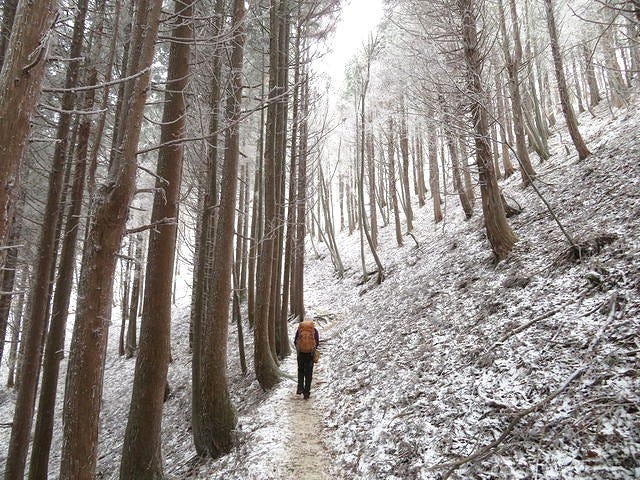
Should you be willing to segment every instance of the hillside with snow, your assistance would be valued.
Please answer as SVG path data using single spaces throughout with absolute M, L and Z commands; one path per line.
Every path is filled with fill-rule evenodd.
M 250 373 L 242 375 L 237 357 L 237 331 L 233 325 L 229 346 L 232 396 L 239 413 L 235 447 L 231 454 L 214 461 L 201 461 L 195 456 L 190 429 L 189 291 L 182 292 L 175 313 L 169 383 L 172 389 L 165 404 L 163 444 L 167 478 L 214 479 L 439 479 L 443 478 L 560 479 L 630 479 L 640 477 L 640 376 L 638 367 L 640 319 L 640 112 L 636 107 L 617 112 L 614 120 L 604 106 L 593 119 L 584 113 L 580 120 L 593 154 L 582 163 L 566 151 L 558 134 L 552 137 L 552 158 L 535 166 L 539 174 L 537 186 L 569 233 L 584 247 L 584 258 L 576 259 L 550 213 L 532 188 L 522 189 L 516 174 L 501 185 L 509 198 L 524 209 L 510 220 L 519 240 L 509 258 L 495 265 L 483 232 L 479 202 L 470 221 L 464 221 L 456 197 L 446 198 L 446 223 L 434 226 L 430 207 L 418 208 L 413 241 L 408 235 L 404 247 L 396 248 L 392 226 L 380 229 L 380 253 L 386 276 L 382 285 L 360 285 L 359 236 L 340 233 L 338 243 L 347 271 L 344 279 L 337 279 L 321 243 L 309 249 L 305 288 L 308 312 L 317 317 L 324 352 L 315 372 L 311 401 L 305 402 L 295 395 L 295 358 L 289 358 L 282 364 L 283 380 L 273 392 L 262 392 L 252 372 L 252 333 L 244 326 Z M 135 360 L 116 356 L 118 338 L 113 334 L 107 359 L 97 478 L 116 479 Z M 60 415 L 56 415 L 51 478 L 57 478 L 61 437 Z M 0 418 L 11 418 L 13 391 L 2 390 Z M 8 441 L 8 429 L 1 430 L 3 444 Z M 63 388 L 59 389 L 58 411 L 62 404 Z

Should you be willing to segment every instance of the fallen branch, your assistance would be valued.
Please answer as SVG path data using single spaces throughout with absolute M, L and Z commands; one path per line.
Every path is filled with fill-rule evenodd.
M 520 421 L 525 417 L 539 410 L 549 403 L 569 387 L 572 382 L 581 376 L 586 372 L 587 367 L 582 367 L 577 370 L 557 389 L 551 394 L 527 409 L 521 411 L 511 419 L 508 425 L 499 437 L 488 445 L 477 450 L 470 455 L 453 462 L 442 464 L 432 467 L 432 469 L 441 469 L 448 468 L 447 472 L 443 475 L 442 480 L 446 480 L 460 467 L 472 461 L 485 458 L 493 454 L 496 448 L 501 444 Z
M 416 248 L 420 248 L 419 242 L 417 240 L 413 233 L 409 231 L 407 231 L 406 234 L 407 235 L 411 237 L 414 241 L 416 245 L 415 249 Z
M 554 315 L 560 311 L 562 307 L 558 307 L 547 312 L 516 328 L 509 331 L 505 334 L 496 342 L 487 349 L 484 353 L 485 355 L 500 346 L 507 340 L 511 337 L 516 335 L 538 322 L 546 319 Z
M 473 453 L 454 462 L 446 463 L 431 467 L 431 469 L 448 469 L 443 476 L 441 480 L 446 480 L 460 467 L 466 464 L 479 459 L 483 459 L 493 454 L 498 446 L 506 439 L 509 434 L 522 419 L 531 414 L 538 411 L 547 405 L 568 388 L 570 384 L 583 375 L 588 370 L 589 366 L 584 366 L 575 370 L 559 388 L 543 399 L 526 409 L 522 410 L 514 416 L 502 433 L 498 438 L 487 445 L 478 449 Z M 614 292 L 610 300 L 610 308 L 607 320 L 601 327 L 596 335 L 590 343 L 585 356 L 590 356 L 598 345 L 603 336 L 605 331 L 614 319 L 618 301 L 618 295 Z
M 554 315 L 575 301 L 574 299 L 573 299 L 545 313 L 514 329 L 510 330 L 506 333 L 496 342 L 487 349 L 483 354 L 484 356 L 501 345 L 511 337 L 517 335 L 531 326 Z M 580 300 L 590 291 L 596 287 L 590 286 L 579 293 L 577 299 Z

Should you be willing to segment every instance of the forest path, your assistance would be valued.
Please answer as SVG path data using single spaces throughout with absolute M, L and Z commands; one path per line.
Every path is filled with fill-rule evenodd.
M 330 461 L 326 448 L 322 440 L 322 428 L 320 407 L 315 400 L 318 386 L 325 382 L 327 373 L 321 359 L 314 367 L 311 391 L 311 397 L 305 401 L 301 395 L 296 395 L 295 391 L 297 384 L 297 359 L 294 351 L 282 366 L 283 370 L 292 377 L 285 380 L 279 388 L 286 390 L 286 409 L 289 419 L 290 429 L 288 433 L 287 446 L 282 472 L 286 478 L 294 479 L 317 480 L 329 479 L 328 468 Z M 328 330 L 328 326 L 318 326 L 321 339 Z

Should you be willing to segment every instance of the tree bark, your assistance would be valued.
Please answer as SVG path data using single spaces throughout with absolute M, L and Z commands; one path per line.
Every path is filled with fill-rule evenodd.
M 220 40 L 214 51 L 212 85 L 210 104 L 211 111 L 210 116 L 207 163 L 207 179 L 202 212 L 200 217 L 198 249 L 196 253 L 196 263 L 192 296 L 193 300 L 193 308 L 191 314 L 192 352 L 192 412 L 200 411 L 200 379 L 201 329 L 201 324 L 209 315 L 209 293 L 211 289 L 211 281 L 212 259 L 215 245 L 213 244 L 215 232 L 218 196 L 217 177 L 218 149 L 219 108 L 222 91 L 222 67 L 223 45 Z M 226 9 L 224 0 L 216 0 L 212 35 L 220 36 L 222 31 Z M 192 428 L 195 432 L 201 428 L 197 423 L 200 417 L 192 415 Z
M 395 165 L 394 157 L 395 153 L 394 136 L 394 123 L 392 118 L 389 118 L 388 123 L 387 141 L 388 143 L 388 184 L 391 207 L 393 211 L 395 223 L 395 233 L 397 245 L 402 247 L 403 243 L 397 195 L 396 188 Z
M 51 0 L 42 0 L 34 2 L 22 1 L 18 3 L 0 75 L 0 157 L 4 163 L 0 171 L 0 245 L 5 246 L 10 228 L 16 193 L 20 184 L 19 171 L 30 130 L 30 121 L 39 97 L 52 24 L 55 12 L 55 3 Z M 24 463 L 22 452 L 15 452 L 20 458 L 14 456 L 8 463 Z M 0 251 L 0 267 L 3 266 L 5 252 Z M 5 11 L 7 23 L 11 12 Z M 22 478 L 19 475 L 12 478 Z M 14 470 L 19 474 L 21 470 Z
M 76 249 L 82 206 L 86 173 L 86 162 L 91 123 L 90 116 L 85 116 L 82 120 L 78 135 L 78 143 L 69 210 L 64 232 L 62 236 L 63 242 L 61 251 L 50 325 L 44 352 L 42 381 L 29 472 L 29 480 L 47 479 L 48 475 L 48 467 L 51 445 L 60 363 L 63 357 L 66 327 L 73 284 L 73 274 L 75 266 Z M 84 111 L 93 109 L 95 90 L 88 90 L 83 105 Z M 97 78 L 97 69 L 92 68 L 88 84 L 95 85 Z
M 473 189 L 473 185 L 471 175 L 471 169 L 469 163 L 469 156 L 466 142 L 466 138 L 463 136 L 459 136 L 459 141 L 461 157 L 461 166 L 463 177 L 465 190 L 469 201 L 473 208 L 475 201 L 475 197 Z
M 264 233 L 262 240 L 262 251 L 258 260 L 254 338 L 254 363 L 257 378 L 262 388 L 266 390 L 271 389 L 279 380 L 279 374 L 276 362 L 271 348 L 274 332 L 270 328 L 276 324 L 270 314 L 270 305 L 273 282 L 278 281 L 273 276 L 273 263 L 278 227 L 277 221 L 276 200 L 277 191 L 276 186 L 277 179 L 276 136 L 275 128 L 278 111 L 276 99 L 281 92 L 277 83 L 278 75 L 278 69 L 280 64 L 278 39 L 279 35 L 278 0 L 270 0 L 270 35 L 269 48 L 270 54 L 269 77 L 269 101 L 266 124 L 264 167 L 264 214 L 265 218 Z
M 91 480 L 95 475 L 97 440 L 108 329 L 110 320 L 113 280 L 116 258 L 124 232 L 128 210 L 135 188 L 138 143 L 147 94 L 161 8 L 162 0 L 140 0 L 137 5 L 132 44 L 132 55 L 137 61 L 132 71 L 141 74 L 128 83 L 124 97 L 128 122 L 114 162 L 110 169 L 106 185 L 101 188 L 97 200 L 81 270 L 76 317 L 70 351 L 63 414 L 63 443 L 60 476 L 61 480 Z
M 304 249 L 305 235 L 305 211 L 307 196 L 306 190 L 308 127 L 307 121 L 308 115 L 308 102 L 309 88 L 308 84 L 309 80 L 307 71 L 303 68 L 301 76 L 301 92 L 300 96 L 301 108 L 300 133 L 298 160 L 298 186 L 296 202 L 296 229 L 294 245 L 294 262 L 295 266 L 293 280 L 296 286 L 296 295 L 292 302 L 293 305 L 292 314 L 299 318 L 304 318 L 305 311 L 304 304 L 304 261 L 305 253 Z
M 274 251 L 274 277 L 277 281 L 273 282 L 272 295 L 273 313 L 271 317 L 274 324 L 273 329 L 275 333 L 272 348 L 279 359 L 286 357 L 290 352 L 286 315 L 287 305 L 282 305 L 282 296 L 283 286 L 282 279 L 283 269 L 285 226 L 286 158 L 288 107 L 289 100 L 288 81 L 290 17 L 288 4 L 287 0 L 280 0 L 279 6 L 278 73 L 278 79 L 279 89 L 281 93 L 279 101 L 276 128 L 276 154 L 278 172 L 276 186 L 277 196 L 277 219 L 278 225 L 276 243 L 276 247 Z
M 171 296 L 176 246 L 178 206 L 182 173 L 183 147 L 180 143 L 162 147 L 159 151 L 156 173 L 160 178 L 156 178 L 156 191 L 151 218 L 152 224 L 163 220 L 174 219 L 173 223 L 162 224 L 150 230 L 140 332 L 140 341 L 137 353 L 132 395 L 123 445 L 120 473 L 120 479 L 163 479 L 163 471 L 161 447 L 161 433 L 162 415 L 170 354 Z M 175 5 L 175 25 L 172 35 L 176 40 L 170 44 L 165 99 L 160 140 L 161 145 L 184 138 L 186 102 L 185 91 L 189 75 L 190 41 L 192 37 L 192 0 L 176 0 Z
M 367 154 L 368 174 L 369 180 L 368 184 L 369 188 L 369 205 L 371 228 L 371 234 L 372 244 L 374 249 L 378 249 L 378 229 L 377 212 L 376 203 L 377 205 L 376 192 L 375 156 L 373 134 L 369 131 L 366 141 Z
M 289 189 L 285 251 L 283 279 L 283 311 L 289 303 L 289 311 L 293 315 L 293 299 L 296 295 L 297 287 L 294 281 L 295 271 L 295 260 L 294 255 L 296 224 L 296 201 L 298 185 L 297 171 L 298 153 L 298 141 L 300 90 L 300 56 L 301 32 L 298 25 L 296 35 L 294 57 L 294 68 L 292 112 Z M 283 314 L 282 322 L 288 321 Z
M 132 239 L 129 239 L 128 246 L 128 250 L 125 268 L 124 277 L 122 280 L 123 286 L 123 294 L 121 304 L 121 326 L 119 338 L 119 355 L 124 356 L 126 352 L 125 347 L 126 329 L 129 313 L 131 282 L 131 259 L 133 256 L 133 243 Z
M 452 132 L 448 132 L 446 140 L 452 165 L 452 172 L 454 188 L 457 192 L 464 213 L 467 220 L 471 218 L 473 214 L 473 208 L 472 206 L 461 178 L 460 169 L 460 164 L 455 140 L 454 140 Z
M 407 223 L 407 231 L 411 232 L 413 229 L 413 212 L 411 204 L 411 199 L 409 179 L 409 157 L 408 134 L 405 115 L 407 114 L 403 106 L 401 117 L 400 134 L 400 148 L 402 160 L 401 177 L 401 182 L 404 200 L 404 206 Z M 362 182 L 365 179 L 361 179 Z
M 360 169 L 359 176 L 358 189 L 360 212 L 362 234 L 366 235 L 367 242 L 377 267 L 377 278 L 376 283 L 380 284 L 384 278 L 384 269 L 376 250 L 369 228 L 365 207 L 364 191 L 365 159 L 366 140 L 367 136 L 365 118 L 366 98 L 370 75 L 370 67 L 372 59 L 372 54 L 375 47 L 370 43 L 367 48 L 367 61 L 366 80 L 364 83 L 360 99 L 360 121 L 361 125 L 360 136 L 360 148 L 359 163 Z M 410 203 L 410 195 L 408 177 L 408 145 L 405 145 L 406 151 L 406 161 L 404 166 L 406 178 L 405 179 L 405 187 L 407 198 L 407 219 L 410 224 L 412 213 Z M 364 264 L 364 252 L 362 252 L 363 266 L 364 266 L 363 277 L 365 283 L 368 279 L 368 273 Z M 404 129 L 404 139 L 407 143 L 406 124 L 403 123 Z
M 500 81 L 500 74 L 496 72 L 495 80 L 496 92 L 496 99 L 498 114 L 498 121 L 501 127 L 500 129 L 501 141 L 501 156 L 504 169 L 504 177 L 509 178 L 515 171 L 511 162 L 509 145 L 510 141 L 508 132 L 509 128 L 508 121 L 506 120 L 505 101 L 503 92 L 504 90 Z
M 431 127 L 429 130 L 428 149 L 429 161 L 429 180 L 433 203 L 434 221 L 437 225 L 443 218 L 441 207 L 440 186 L 437 158 L 437 138 L 435 128 Z
M 126 358 L 132 358 L 135 354 L 137 347 L 137 321 L 138 317 L 141 283 L 143 256 L 142 250 L 143 246 L 143 238 L 140 234 L 135 236 L 134 270 L 131 291 L 131 297 L 128 316 L 128 323 L 127 328 L 125 350 Z
M 8 240 L 8 244 L 9 248 L 1 277 L 0 288 L 1 293 L 0 296 L 0 365 L 3 357 L 8 322 L 12 301 L 15 295 L 13 293 L 15 283 L 19 248 L 16 246 L 20 244 L 21 237 L 22 223 L 17 219 L 19 209 L 15 209 L 14 212 L 11 229 Z
M 230 69 L 230 91 L 226 107 L 225 150 L 222 173 L 222 186 L 216 231 L 212 278 L 211 303 L 212 316 L 202 323 L 202 340 L 200 356 L 200 411 L 192 413 L 199 416 L 198 429 L 193 432 L 197 452 L 201 455 L 208 455 L 215 458 L 228 452 L 232 445 L 231 433 L 237 421 L 236 413 L 229 395 L 227 373 L 227 348 L 233 255 L 233 242 L 237 189 L 237 181 L 242 90 L 242 70 L 245 35 L 245 7 L 244 0 L 234 0 L 232 29 L 234 33 Z
M 15 384 L 15 373 L 19 342 L 24 305 L 25 294 L 21 291 L 17 297 L 17 301 L 13 309 L 13 321 L 11 327 L 11 341 L 8 362 L 7 388 L 13 388 Z M 22 273 L 22 280 L 19 287 L 23 290 L 27 288 L 28 278 L 28 269 L 25 268 Z
M 479 49 L 479 42 L 476 24 L 476 15 L 474 0 L 458 0 L 462 22 L 462 38 L 466 63 L 469 72 L 472 103 L 471 110 L 475 132 L 476 159 L 479 171 L 479 181 L 481 188 L 482 204 L 487 235 L 493 251 L 499 261 L 504 259 L 511 250 L 516 239 L 506 218 L 493 168 L 490 147 L 488 142 L 489 134 L 487 112 L 481 101 L 486 97 L 481 81 L 481 77 L 483 58 Z
M 606 74 L 611 94 L 611 103 L 613 107 L 620 108 L 627 105 L 627 100 L 628 92 L 617 57 L 614 38 L 615 18 L 616 12 L 605 7 L 605 19 L 606 25 L 602 27 L 602 42 L 606 66 Z
M 600 91 L 598 85 L 592 58 L 592 54 L 586 43 L 582 43 L 581 48 L 583 57 L 585 64 L 585 69 L 588 87 L 589 89 L 589 103 L 591 107 L 595 107 L 601 100 Z
M 75 104 L 75 93 L 69 90 L 63 95 L 61 106 L 64 113 L 60 113 L 56 135 L 57 142 L 54 149 L 44 217 L 38 245 L 38 260 L 36 266 L 33 303 L 26 324 L 24 335 L 25 354 L 22 365 L 10 440 L 5 473 L 6 479 L 23 478 L 25 470 L 29 439 L 32 424 L 42 353 L 42 347 L 48 316 L 50 297 L 50 281 L 55 268 L 56 243 L 60 213 L 60 206 L 64 185 L 65 165 L 67 158 L 72 117 L 71 113 Z M 73 59 L 81 55 L 88 1 L 84 0 L 79 3 L 74 23 L 70 54 Z M 71 62 L 68 67 L 64 87 L 71 88 L 77 85 L 79 69 L 79 62 Z M 2 130 L 1 108 L 0 106 L 0 130 Z M 17 22 L 19 26 L 21 12 L 19 10 Z M 12 112 L 12 118 L 16 118 L 16 112 Z M 8 52 L 11 55 L 12 42 Z

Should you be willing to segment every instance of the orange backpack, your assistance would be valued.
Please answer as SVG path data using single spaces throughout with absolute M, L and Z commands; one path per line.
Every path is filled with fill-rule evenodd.
M 306 320 L 307 321 L 300 322 L 298 328 L 298 336 L 296 345 L 298 352 L 305 353 L 311 353 L 315 350 L 316 344 L 315 345 L 314 324 L 312 321 Z

